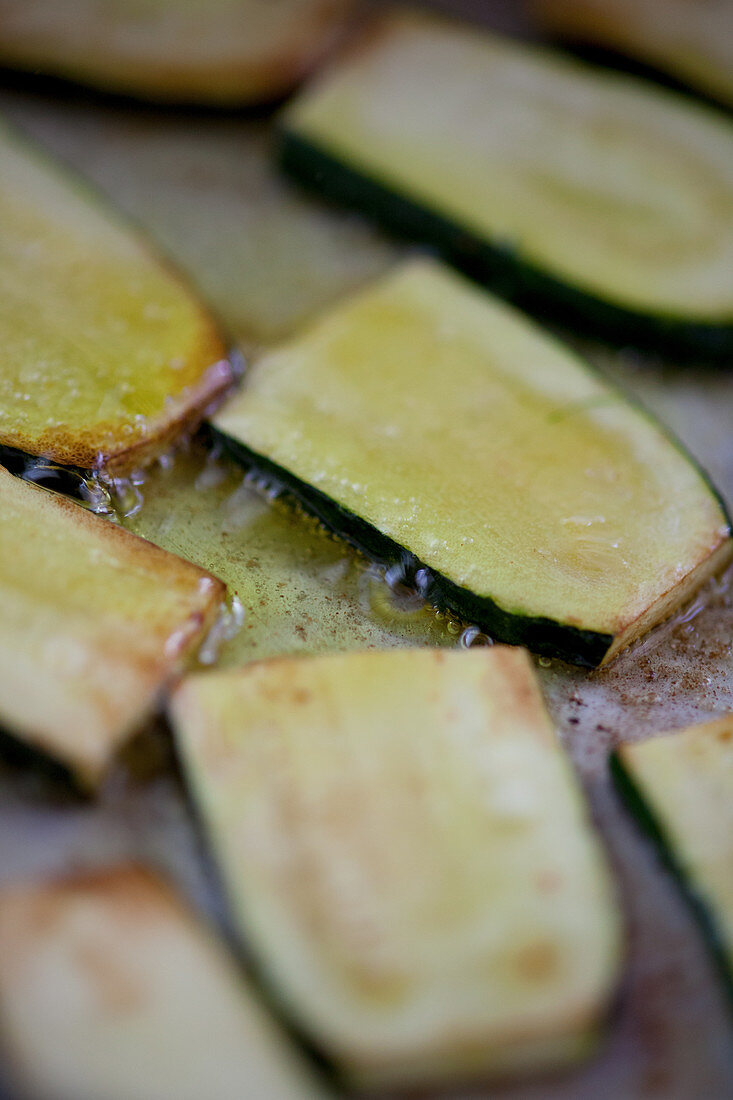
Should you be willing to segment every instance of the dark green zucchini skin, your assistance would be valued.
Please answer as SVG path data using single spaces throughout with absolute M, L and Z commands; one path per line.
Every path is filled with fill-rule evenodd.
M 581 37 L 572 36 L 567 38 L 560 35 L 551 35 L 548 40 L 554 49 L 562 52 L 583 63 L 612 70 L 621 74 L 646 80 L 663 88 L 699 101 L 703 104 L 733 118 L 733 107 L 723 100 L 667 70 L 642 59 L 589 41 Z
M 429 579 L 420 589 L 428 603 L 441 610 L 454 613 L 457 617 L 479 626 L 496 641 L 523 646 L 540 655 L 556 658 L 584 667 L 593 668 L 599 665 L 613 642 L 613 636 L 564 625 L 542 617 L 532 617 L 506 611 L 488 597 L 477 595 L 433 571 L 414 555 L 360 517 L 274 463 L 217 429 L 210 427 L 212 439 L 220 442 L 228 453 L 240 464 L 257 471 L 284 487 L 287 495 L 324 525 L 371 559 L 388 566 L 399 564 L 409 577 L 424 569 Z
M 700 927 L 710 953 L 716 965 L 731 1013 L 733 1013 L 733 961 L 728 956 L 714 915 L 703 897 L 698 893 L 675 855 L 674 848 L 660 823 L 633 777 L 624 765 L 618 753 L 614 752 L 610 758 L 610 772 L 616 789 L 627 808 L 650 839 L 663 866 L 674 876 L 685 899 Z
M 278 159 L 282 171 L 323 197 L 367 214 L 395 234 L 435 249 L 442 257 L 471 278 L 530 313 L 618 346 L 632 345 L 648 351 L 665 353 L 675 361 L 702 361 L 722 364 L 733 359 L 733 323 L 715 325 L 627 310 L 556 279 L 519 256 L 509 243 L 502 245 L 487 240 L 344 164 L 330 153 L 286 129 L 279 130 Z
M 2 444 L 0 444 L 0 465 L 13 475 L 81 501 L 87 500 L 83 490 L 84 483 L 93 476 L 93 471 L 85 470 L 80 467 L 63 465 L 37 458 L 19 449 Z
M 49 793 L 57 801 L 68 799 L 80 804 L 88 800 L 88 793 L 82 789 L 72 771 L 61 762 L 47 755 L 42 749 L 22 740 L 15 734 L 0 726 L 0 766 L 5 770 L 22 773 L 25 781 L 37 788 L 43 787 L 43 794 Z M 0 1098 L 6 1100 L 6 1094 L 0 1091 Z M 32 773 L 32 780 L 28 773 Z

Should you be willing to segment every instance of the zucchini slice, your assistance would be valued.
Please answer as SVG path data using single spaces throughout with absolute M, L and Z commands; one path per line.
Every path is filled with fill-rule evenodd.
M 324 78 L 292 105 L 283 116 L 282 162 L 286 169 L 323 193 L 362 208 L 402 233 L 439 247 L 446 257 L 512 300 L 616 341 L 666 348 L 674 355 L 733 356 L 733 131 L 728 120 L 711 109 L 629 77 L 592 68 L 547 50 L 511 42 L 427 16 L 400 13 L 388 15 Z
M 96 786 L 120 743 L 140 726 L 153 707 L 159 691 L 201 640 L 217 616 L 226 588 L 214 577 L 85 510 L 82 506 L 0 471 L 0 725 L 32 746 L 50 754 L 64 764 L 86 788 Z
M 612 758 L 612 771 L 619 790 L 642 825 L 654 839 L 664 860 L 681 881 L 720 967 L 728 995 L 733 1006 L 733 714 L 640 742 L 622 744 Z
M 151 458 L 185 428 L 192 426 L 232 382 L 232 371 L 222 342 L 208 315 L 180 282 L 104 203 L 0 123 L 0 347 L 0 444 L 65 465 L 124 472 Z
M 681 81 L 733 107 L 733 10 L 729 0 L 701 4 L 698 0 L 664 0 L 664 12 L 660 11 L 659 0 L 532 0 L 532 10 L 550 31 L 579 42 L 611 48 L 667 72 Z
M 423 648 L 277 660 L 185 679 L 172 698 L 172 717 L 185 766 L 243 934 L 280 1000 L 303 1030 L 352 1080 L 369 1086 L 407 1084 L 491 1073 L 522 1072 L 570 1063 L 590 1051 L 617 979 L 621 932 L 611 881 L 570 766 L 553 732 L 526 652 L 496 647 L 462 652 Z
M 382 273 L 394 260 L 398 248 L 364 219 L 355 219 L 349 211 L 329 208 L 283 179 L 272 159 L 271 120 L 221 117 L 204 126 L 192 126 L 190 114 L 103 109 L 101 105 L 75 105 L 27 96 L 5 96 L 0 102 L 16 123 L 99 187 L 189 275 L 242 351 L 288 338 L 305 321 L 349 291 Z
M 58 1100 L 239 1100 L 246 1096 L 263 1100 L 314 1100 L 327 1095 L 257 1002 L 234 963 L 166 883 L 134 864 L 54 881 L 5 886 L 0 892 L 0 1028 L 7 1059 L 23 1095 Z
M 213 420 L 234 453 L 276 475 L 324 522 L 370 554 L 387 561 L 408 560 L 431 571 L 423 586 L 428 599 L 483 627 L 496 638 L 586 665 L 603 663 L 678 607 L 704 580 L 731 559 L 733 545 L 724 508 L 708 482 L 675 441 L 587 365 L 508 306 L 431 261 L 413 260 L 340 306 L 295 339 L 256 361 L 241 392 Z
M 345 28 L 354 0 L 208 0 L 66 0 L 62 5 L 55 0 L 0 0 L 0 63 L 23 70 L 68 78 L 109 91 L 161 102 L 182 102 L 232 106 L 272 100 L 285 94 L 312 69 Z

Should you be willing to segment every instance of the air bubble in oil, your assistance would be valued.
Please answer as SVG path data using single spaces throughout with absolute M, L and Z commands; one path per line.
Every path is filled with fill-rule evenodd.
M 458 645 L 463 648 L 469 648 L 477 646 L 490 646 L 494 644 L 492 639 L 476 625 L 470 625 L 462 631 L 458 640 Z
M 117 477 L 101 472 L 96 475 L 95 480 L 108 494 L 117 517 L 121 519 L 135 517 L 140 511 L 144 502 L 142 487 L 146 477 L 142 470 L 135 470 L 125 477 Z
M 223 645 L 234 638 L 239 632 L 244 622 L 245 616 L 245 609 L 237 596 L 230 596 L 222 605 L 216 620 L 210 630 L 199 651 L 198 659 L 201 664 L 212 665 L 216 663 Z

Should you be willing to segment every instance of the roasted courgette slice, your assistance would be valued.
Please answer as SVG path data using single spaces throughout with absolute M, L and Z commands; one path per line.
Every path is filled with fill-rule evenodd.
M 23 70 L 68 78 L 114 92 L 157 101 L 236 105 L 272 100 L 288 92 L 320 59 L 344 29 L 354 0 L 172 0 L 34 0 L 31 6 L 23 0 L 0 0 L 0 63 Z
M 323 193 L 360 207 L 404 234 L 437 246 L 448 258 L 510 299 L 617 341 L 654 345 L 673 354 L 733 355 L 733 129 L 723 114 L 640 80 L 592 68 L 565 57 L 426 16 L 389 14 L 335 68 L 292 106 L 283 117 L 282 161 L 288 170 Z
M 580 43 L 611 48 L 668 73 L 683 82 L 733 107 L 733 8 L 728 0 L 706 3 L 695 0 L 616 0 L 532 0 L 532 10 L 548 29 Z
M 142 723 L 166 680 L 175 673 L 212 624 L 219 611 L 225 588 L 216 578 L 85 510 L 82 506 L 0 471 L 0 725 L 33 747 L 45 751 L 65 764 L 84 786 L 95 786 L 122 740 Z
M 140 867 L 126 866 L 54 881 L 5 886 L 0 891 L 0 1042 L 18 1088 L 34 1100 L 295 1100 L 327 1096 L 258 1003 L 231 959 L 166 884 Z
M 572 1062 L 590 1050 L 616 981 L 621 930 L 609 874 L 569 764 L 555 738 L 525 651 L 497 647 L 465 652 L 424 648 L 277 660 L 186 679 L 173 697 L 172 715 L 185 766 L 242 931 L 279 999 L 303 1030 L 351 1079 L 373 1085 L 530 1070 Z
M 612 757 L 612 771 L 619 790 L 642 825 L 654 839 L 664 860 L 680 879 L 720 967 L 730 1001 L 733 1006 L 733 714 L 722 718 L 640 742 L 623 744 Z
M 428 599 L 478 623 L 497 638 L 590 666 L 604 662 L 679 606 L 706 577 L 723 566 L 733 551 L 725 509 L 697 467 L 648 415 L 630 403 L 582 361 L 511 308 L 433 262 L 416 259 L 344 303 L 296 339 L 256 361 L 241 390 L 213 421 L 235 453 L 277 475 L 309 509 L 368 553 L 388 561 L 404 558 L 431 571 L 421 576 Z
M 232 370 L 216 328 L 192 295 L 103 202 L 0 123 L 0 444 L 79 468 L 105 467 L 118 473 L 135 466 L 165 447 L 176 434 L 197 421 L 231 382 Z
M 231 116 L 205 126 L 193 126 L 188 113 L 160 113 L 118 109 L 114 112 L 86 103 L 81 110 L 34 97 L 6 96 L 0 104 L 12 113 L 12 119 L 91 180 L 136 221 L 192 279 L 238 345 L 245 350 L 284 339 L 318 311 L 385 270 L 394 260 L 397 248 L 364 219 L 355 219 L 348 210 L 330 209 L 284 180 L 273 162 L 270 121 Z

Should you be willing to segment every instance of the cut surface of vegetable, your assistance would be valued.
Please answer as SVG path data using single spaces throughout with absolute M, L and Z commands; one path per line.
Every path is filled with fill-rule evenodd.
M 38 97 L 7 95 L 0 104 L 20 126 L 97 185 L 148 234 L 189 275 L 243 352 L 287 338 L 311 317 L 340 297 L 384 271 L 394 260 L 397 249 L 369 223 L 344 210 L 330 208 L 284 179 L 273 162 L 271 120 L 229 114 L 194 127 L 187 112 L 145 112 L 119 108 L 112 113 L 101 104 L 56 102 Z
M 0 725 L 33 747 L 50 754 L 68 767 L 85 787 L 98 783 L 116 750 L 152 710 L 158 693 L 204 636 L 218 614 L 225 589 L 218 579 L 91 513 L 78 504 L 0 471 Z
M 633 811 L 658 844 L 664 858 L 681 879 L 689 894 L 722 970 L 729 996 L 733 1002 L 733 714 L 722 718 L 646 740 L 622 745 L 613 758 L 613 770 L 619 788 Z
M 584 664 L 598 665 L 668 615 L 731 556 L 732 546 L 724 507 L 695 465 L 664 431 L 572 353 L 512 309 L 438 264 L 413 260 L 338 307 L 298 337 L 255 362 L 242 389 L 213 421 L 235 454 L 277 474 L 302 502 L 332 527 L 375 557 L 427 567 L 422 583 L 428 599 L 476 622 L 497 638 Z
M 326 1095 L 258 1003 L 235 964 L 165 882 L 139 867 L 130 865 L 53 881 L 7 886 L 0 890 L 0 1040 L 18 1086 L 35 1100 L 240 1100 L 245 1096 L 262 1100 L 313 1100 Z
M 282 163 L 289 171 L 326 194 L 359 206 L 404 234 L 438 246 L 448 258 L 511 299 L 615 340 L 667 347 L 673 353 L 731 357 L 733 345 L 733 127 L 721 113 L 639 80 L 587 66 L 545 49 L 515 43 L 428 16 L 397 14 L 385 16 L 338 64 L 290 107 L 283 117 Z
M 193 296 L 104 203 L 0 123 L 0 346 L 0 444 L 67 465 L 121 471 L 132 468 L 164 449 L 177 434 L 194 424 L 231 383 L 232 369 L 215 326 Z
M 619 920 L 609 876 L 570 767 L 550 726 L 526 651 L 498 647 L 467 652 L 421 649 L 282 659 L 186 679 L 173 696 L 172 717 L 184 765 L 241 928 L 275 994 L 305 1032 L 351 1077 L 368 1084 L 397 1084 L 494 1072 L 526 1071 L 571 1062 L 590 1050 L 616 981 L 619 952 Z
M 729 0 L 720 0 L 702 4 L 697 0 L 664 0 L 664 11 L 660 10 L 659 0 L 532 0 L 532 9 L 550 30 L 574 40 L 617 50 L 667 72 L 687 84 L 733 107 L 733 6 Z
M 62 5 L 52 0 L 35 0 L 31 6 L 21 0 L 0 0 L 0 63 L 24 70 L 68 78 L 114 92 L 160 101 L 234 105 L 271 100 L 289 91 L 318 62 L 344 29 L 354 0 L 167 0 L 67 0 Z

